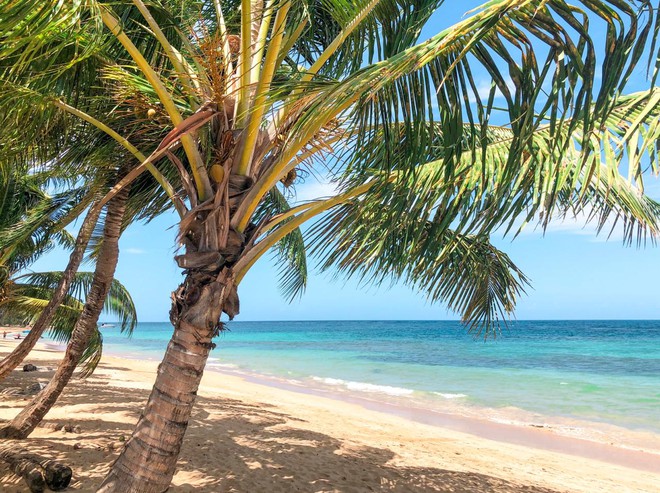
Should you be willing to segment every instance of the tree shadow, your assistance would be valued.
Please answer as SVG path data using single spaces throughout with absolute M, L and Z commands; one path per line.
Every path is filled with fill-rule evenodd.
M 462 472 L 430 467 L 403 467 L 394 463 L 396 454 L 390 449 L 356 445 L 352 442 L 300 427 L 302 420 L 281 412 L 269 404 L 255 405 L 224 397 L 212 398 L 200 397 L 191 418 L 189 429 L 182 449 L 172 492 L 241 492 L 252 493 L 331 492 L 359 493 L 372 491 L 387 492 L 498 493 L 558 493 L 545 488 L 517 483 L 475 472 Z M 94 492 L 99 485 L 123 445 L 121 438 L 129 436 L 149 393 L 148 389 L 129 389 L 113 386 L 111 375 L 102 374 L 85 381 L 75 381 L 67 389 L 56 406 L 70 406 L 71 423 L 80 426 L 82 433 L 69 433 L 56 429 L 59 420 L 49 418 L 34 436 L 17 443 L 34 453 L 57 459 L 74 468 L 74 480 L 69 489 L 75 491 Z M 26 491 L 25 486 L 2 465 L 0 469 L 0 491 L 14 493 Z M 105 370 L 120 370 L 106 365 Z

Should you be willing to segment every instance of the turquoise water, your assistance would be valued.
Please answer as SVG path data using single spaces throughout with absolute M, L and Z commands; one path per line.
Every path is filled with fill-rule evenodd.
M 450 412 L 471 409 L 476 416 L 486 408 L 492 413 L 512 416 L 513 410 L 532 415 L 560 417 L 612 424 L 626 428 L 660 433 L 660 321 L 520 321 L 513 323 L 495 340 L 474 339 L 456 322 L 404 321 L 315 321 L 311 322 L 232 322 L 219 338 L 208 367 L 276 378 L 292 383 L 358 395 L 373 399 L 422 402 L 434 409 Z M 105 352 L 141 358 L 160 359 L 173 330 L 168 323 L 140 323 L 130 340 L 111 328 L 103 328 Z

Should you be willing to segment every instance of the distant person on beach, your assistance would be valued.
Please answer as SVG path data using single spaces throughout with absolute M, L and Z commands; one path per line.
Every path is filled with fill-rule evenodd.
M 15 339 L 21 339 L 21 335 L 19 332 L 15 337 Z
M 3 333 L 3 338 L 7 339 L 6 338 L 7 336 L 7 332 L 5 330 Z

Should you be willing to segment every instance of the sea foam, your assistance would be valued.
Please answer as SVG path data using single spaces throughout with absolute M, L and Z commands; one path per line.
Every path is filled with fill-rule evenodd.
M 446 399 L 454 399 L 467 397 L 467 395 L 466 394 L 458 393 L 449 393 L 433 392 L 433 394 L 440 396 Z
M 324 383 L 328 385 L 344 387 L 349 390 L 363 392 L 388 394 L 389 395 L 398 396 L 409 395 L 413 394 L 414 390 L 405 388 L 383 385 L 379 385 L 362 382 L 349 381 L 333 378 L 311 377 L 316 381 Z

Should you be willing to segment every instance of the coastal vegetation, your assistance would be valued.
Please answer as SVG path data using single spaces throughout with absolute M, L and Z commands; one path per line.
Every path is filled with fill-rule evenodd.
M 74 248 L 76 241 L 63 228 L 76 214 L 76 205 L 80 196 L 76 190 L 52 197 L 44 192 L 43 187 L 46 177 L 21 173 L 14 167 L 0 174 L 0 189 L 2 193 L 0 204 L 0 323 L 30 327 L 30 332 L 17 346 L 14 351 L 0 362 L 0 380 L 20 364 L 46 329 L 55 340 L 66 342 L 70 340 L 74 327 L 90 297 L 92 282 L 91 272 L 77 272 L 79 262 L 70 272 L 70 279 L 66 284 L 62 281 L 68 274 L 61 272 L 33 272 L 29 268 L 37 259 L 55 247 Z M 119 281 L 112 279 L 103 305 L 108 313 L 122 320 L 122 327 L 129 332 L 133 329 L 137 319 L 134 305 L 129 293 Z M 102 350 L 102 336 L 95 324 L 74 365 L 83 365 L 82 375 L 89 375 L 100 361 Z M 47 306 L 52 306 L 53 310 L 49 312 Z
M 643 179 L 647 169 L 658 170 L 660 88 L 656 88 L 658 23 L 657 4 L 651 1 L 489 0 L 453 24 L 428 34 L 423 27 L 450 3 L 437 0 L 304 1 L 290 0 L 193 1 L 189 0 L 27 1 L 3 3 L 0 13 L 0 156 L 3 169 L 56 169 L 92 183 L 80 199 L 92 224 L 104 209 L 105 218 L 92 287 L 56 377 L 2 433 L 8 437 L 26 437 L 59 395 L 94 330 L 116 266 L 120 233 L 127 226 L 172 208 L 179 215 L 178 236 L 182 252 L 174 258 L 186 277 L 174 294 L 170 317 L 174 330 L 145 410 L 99 491 L 160 492 L 168 489 L 207 359 L 223 326 L 222 313 L 231 319 L 239 313 L 238 289 L 247 272 L 266 252 L 274 251 L 285 297 L 299 296 L 306 286 L 308 253 L 324 268 L 372 283 L 398 280 L 457 311 L 469 327 L 488 336 L 511 314 L 528 281 L 508 256 L 489 241 L 495 231 L 515 235 L 528 222 L 547 223 L 566 214 L 585 214 L 602 229 L 621 223 L 627 244 L 658 235 L 659 204 L 644 195 Z M 331 182 L 334 190 L 329 196 L 294 204 L 296 185 L 312 175 Z M 649 73 L 645 87 L 628 88 L 632 73 L 641 69 Z M 88 233 L 79 234 L 78 256 L 87 248 Z M 71 256 L 71 276 L 81 261 Z M 491 82 L 484 88 L 479 81 L 484 75 Z

